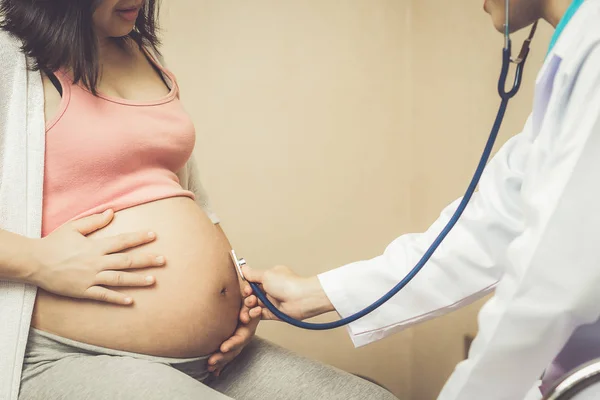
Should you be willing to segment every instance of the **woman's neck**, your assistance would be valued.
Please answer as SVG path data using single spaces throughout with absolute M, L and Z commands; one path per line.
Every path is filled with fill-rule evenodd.
M 542 2 L 542 18 L 555 28 L 559 23 L 568 8 L 573 0 L 547 0 Z
M 110 55 L 114 53 L 115 44 L 113 39 L 112 39 L 108 37 L 99 37 L 98 40 L 98 54 L 100 59 L 103 59 Z
M 133 42 L 127 38 L 107 38 L 98 38 L 98 56 L 101 64 L 108 62 L 115 62 L 117 63 L 129 61 L 132 55 Z

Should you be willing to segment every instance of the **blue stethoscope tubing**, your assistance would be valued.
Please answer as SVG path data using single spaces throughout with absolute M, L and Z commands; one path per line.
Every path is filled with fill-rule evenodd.
M 529 46 L 535 32 L 537 23 L 533 26 L 530 36 L 525 42 L 517 60 L 511 60 L 511 43 L 508 26 L 508 8 L 507 10 L 507 21 L 505 25 L 505 43 L 502 55 L 502 66 L 498 83 L 498 91 L 501 101 L 497 115 L 476 170 L 464 195 L 458 207 L 448 222 L 419 261 L 409 273 L 394 287 L 373 304 L 354 314 L 336 321 L 323 323 L 311 323 L 298 320 L 287 315 L 276 308 L 256 283 L 249 282 L 255 295 L 274 315 L 282 321 L 297 327 L 310 330 L 326 330 L 338 328 L 349 324 L 371 313 L 389 300 L 399 292 L 418 274 L 440 245 L 453 228 L 466 208 L 474 193 L 493 149 L 498 134 L 505 115 L 509 100 L 517 94 L 521 85 L 525 63 L 529 54 Z M 511 62 L 517 64 L 513 86 L 509 91 L 505 89 Z

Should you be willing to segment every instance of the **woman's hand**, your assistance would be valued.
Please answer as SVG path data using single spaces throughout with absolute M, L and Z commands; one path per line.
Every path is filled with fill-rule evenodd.
M 231 337 L 224 342 L 220 347 L 220 351 L 212 355 L 208 361 L 209 366 L 208 369 L 213 375 L 218 377 L 221 373 L 226 365 L 233 361 L 251 341 L 255 334 L 257 328 L 260 321 L 261 311 L 255 296 L 251 296 L 252 291 L 249 285 L 246 284 L 242 290 L 242 292 L 245 298 L 240 311 L 238 327 Z
M 126 254 L 121 252 L 153 241 L 156 237 L 154 233 L 146 232 L 124 234 L 107 238 L 93 239 L 86 236 L 108 225 L 115 216 L 111 209 L 101 214 L 97 214 L 66 224 L 44 238 L 35 240 L 32 255 L 35 261 L 35 267 L 28 281 L 49 292 L 68 297 L 95 300 L 122 305 L 132 305 L 133 298 L 105 287 L 139 287 L 153 285 L 156 279 L 152 276 L 143 276 L 123 270 L 164 266 L 165 258 L 156 254 Z
M 258 283 L 265 292 L 268 298 L 279 310 L 293 318 L 302 320 L 328 312 L 334 311 L 335 309 L 324 291 L 317 277 L 304 278 L 293 272 L 290 268 L 283 266 L 278 266 L 266 271 L 255 270 L 248 266 L 243 266 L 243 273 L 248 281 Z M 279 319 L 270 311 L 266 307 L 262 307 L 262 319 L 273 320 Z M 251 297 L 245 300 L 250 301 Z

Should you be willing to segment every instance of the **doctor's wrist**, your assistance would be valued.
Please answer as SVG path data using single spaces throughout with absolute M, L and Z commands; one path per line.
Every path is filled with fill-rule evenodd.
M 310 318 L 336 310 L 323 288 L 317 276 L 313 277 L 307 279 L 307 285 L 306 289 L 304 318 Z

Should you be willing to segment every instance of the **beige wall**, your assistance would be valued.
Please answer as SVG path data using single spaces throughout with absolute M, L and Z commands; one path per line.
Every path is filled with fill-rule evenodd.
M 378 255 L 392 239 L 405 232 L 424 229 L 444 205 L 462 193 L 479 155 L 498 103 L 495 93 L 501 38 L 490 29 L 488 18 L 477 5 L 457 7 L 455 3 L 436 0 L 254 0 L 166 0 L 163 14 L 165 33 L 164 52 L 182 87 L 182 96 L 197 126 L 198 154 L 204 181 L 225 229 L 237 251 L 257 267 L 269 267 L 277 263 L 288 264 L 304 275 L 315 274 L 345 263 Z M 462 334 L 475 331 L 477 305 L 366 347 L 355 350 L 344 330 L 307 333 L 281 324 L 263 323 L 258 334 L 309 356 L 380 381 L 402 399 L 432 400 L 462 354 Z M 502 140 L 520 128 L 530 104 L 534 74 L 541 61 L 548 31 L 544 29 L 532 57 L 523 91 L 508 113 Z

